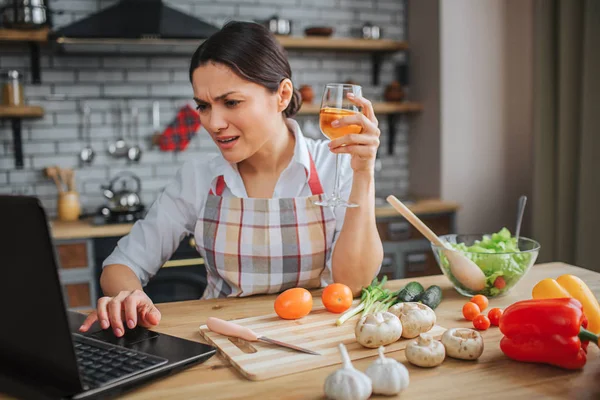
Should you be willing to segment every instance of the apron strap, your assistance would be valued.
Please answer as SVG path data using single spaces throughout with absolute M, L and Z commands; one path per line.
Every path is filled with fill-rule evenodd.
M 308 182 L 309 187 L 311 190 L 312 195 L 320 195 L 324 193 L 316 168 L 314 161 L 311 154 L 309 152 L 310 162 L 310 176 Z M 223 192 L 225 188 L 225 183 L 223 175 L 222 175 L 217 178 L 216 187 L 216 192 L 215 194 L 211 188 L 209 194 L 211 195 L 222 196 Z
M 313 195 L 320 195 L 324 193 L 316 168 L 312 155 L 311 155 L 309 151 L 310 163 L 310 175 L 308 183 L 309 186 Z
M 217 178 L 216 187 L 216 194 L 214 193 L 212 189 L 210 189 L 209 194 L 210 195 L 222 196 L 225 186 L 225 183 L 223 175 L 222 175 Z

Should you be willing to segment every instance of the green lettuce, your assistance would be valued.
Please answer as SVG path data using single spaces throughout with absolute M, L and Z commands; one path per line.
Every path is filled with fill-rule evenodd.
M 482 240 L 475 241 L 472 245 L 468 246 L 463 243 L 453 244 L 449 244 L 452 249 L 462 252 L 481 268 L 486 277 L 486 287 L 482 292 L 489 296 L 496 296 L 504 292 L 513 286 L 525 273 L 529 267 L 532 255 L 527 252 L 521 253 L 518 247 L 516 238 L 512 236 L 510 231 L 506 228 L 502 228 L 501 230 L 491 235 L 484 235 Z M 506 287 L 499 289 L 493 285 L 498 277 L 503 277 L 506 283 Z M 447 260 L 444 256 L 440 254 L 442 267 L 449 272 L 449 265 Z

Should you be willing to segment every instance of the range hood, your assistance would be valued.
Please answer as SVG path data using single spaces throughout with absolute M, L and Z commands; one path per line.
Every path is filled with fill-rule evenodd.
M 138 53 L 176 53 L 185 52 L 189 54 L 205 39 L 219 29 L 201 20 L 174 9 L 164 4 L 162 0 L 121 0 L 116 4 L 69 25 L 59 29 L 50 34 L 50 39 L 55 41 L 62 51 L 72 53 L 119 53 L 123 52 Z

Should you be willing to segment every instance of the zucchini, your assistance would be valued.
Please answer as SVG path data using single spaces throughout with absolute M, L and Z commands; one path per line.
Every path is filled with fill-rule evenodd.
M 423 292 L 420 295 L 417 300 L 424 304 L 428 306 L 433 310 L 441 303 L 442 297 L 442 291 L 440 287 L 436 285 L 432 285 Z
M 401 290 L 397 296 L 398 302 L 410 302 L 415 301 L 424 291 L 424 287 L 418 282 L 414 281 L 409 283 Z

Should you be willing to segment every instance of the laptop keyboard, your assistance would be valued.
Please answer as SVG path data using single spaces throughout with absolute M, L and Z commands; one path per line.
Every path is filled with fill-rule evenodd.
M 73 335 L 75 351 L 76 356 L 84 389 L 87 390 L 100 386 L 104 384 L 146 371 L 167 363 L 166 359 L 155 356 L 149 354 L 126 348 L 92 340 L 79 335 Z

